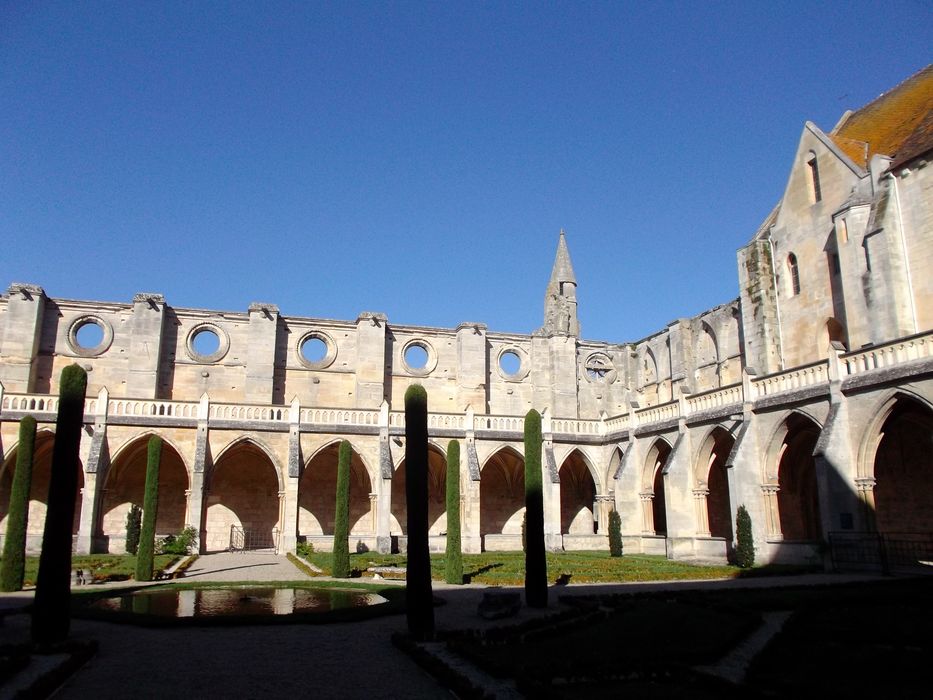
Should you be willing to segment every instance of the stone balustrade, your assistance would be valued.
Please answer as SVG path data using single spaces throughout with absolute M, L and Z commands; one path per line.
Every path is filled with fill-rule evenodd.
M 725 406 L 740 404 L 744 401 L 743 385 L 740 383 L 688 396 L 686 400 L 688 415 Z
M 635 415 L 636 425 L 640 427 L 651 424 L 674 420 L 680 417 L 680 404 L 676 401 L 669 402 L 636 410 Z
M 803 366 L 753 379 L 751 382 L 752 398 L 754 400 L 786 392 L 798 390 L 808 387 L 827 383 L 829 379 L 829 362 L 824 360 Z
M 933 331 L 885 344 L 878 345 L 854 352 L 843 354 L 840 358 L 844 376 L 849 376 L 874 370 L 888 368 L 908 362 L 933 356 Z

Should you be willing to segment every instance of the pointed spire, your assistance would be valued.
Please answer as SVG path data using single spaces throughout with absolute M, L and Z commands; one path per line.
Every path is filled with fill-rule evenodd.
M 560 231 L 557 251 L 550 281 L 549 287 L 554 287 L 556 292 L 560 293 L 560 283 L 565 282 L 569 282 L 576 285 L 576 281 L 566 241 L 565 233 L 562 228 Z
M 545 320 L 543 331 L 565 335 L 579 336 L 579 324 L 577 316 L 576 288 L 577 284 L 573 270 L 564 230 L 561 228 L 554 264 L 545 297 Z

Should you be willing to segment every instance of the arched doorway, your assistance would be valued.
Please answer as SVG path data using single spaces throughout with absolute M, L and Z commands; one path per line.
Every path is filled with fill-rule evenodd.
M 885 534 L 933 533 L 933 412 L 918 401 L 904 397 L 897 400 L 883 424 L 874 460 L 874 489 L 875 521 L 878 532 Z
M 561 516 L 561 535 L 593 535 L 596 531 L 596 523 L 594 511 L 596 492 L 596 485 L 583 457 L 578 450 L 574 450 L 564 461 L 559 471 Z
M 322 449 L 311 458 L 305 468 L 299 483 L 299 502 L 298 535 L 313 543 L 316 548 L 328 550 L 332 547 L 336 506 L 337 471 L 339 455 L 339 443 L 335 442 Z M 374 510 L 371 498 L 372 488 L 369 473 L 358 452 L 354 449 L 351 454 L 349 494 L 349 524 L 351 537 L 370 539 L 375 536 Z M 350 548 L 354 551 L 359 547 L 359 542 Z
M 662 536 L 667 535 L 666 516 L 666 506 L 664 488 L 664 476 L 663 471 L 671 454 L 672 448 L 663 438 L 658 438 L 649 450 L 644 464 L 641 496 L 643 507 L 644 533 Z
M 149 435 L 137 439 L 120 451 L 108 469 L 101 497 L 101 504 L 96 547 L 108 552 L 120 554 L 125 552 L 126 530 L 126 519 L 132 505 L 143 507 L 147 464 L 147 456 Z M 188 474 L 183 461 L 175 449 L 163 440 L 159 472 L 158 505 L 156 524 L 156 537 L 179 533 L 185 526 L 186 500 L 185 492 L 189 487 Z
M 484 549 L 521 549 L 520 539 L 525 506 L 524 458 L 515 450 L 506 446 L 493 454 L 486 462 L 481 471 L 480 492 L 480 529 Z
M 697 534 L 723 538 L 731 543 L 733 537 L 732 512 L 729 495 L 728 472 L 726 462 L 734 444 L 734 437 L 722 427 L 715 427 L 705 439 L 697 457 L 696 470 L 696 493 L 700 506 L 698 510 Z
M 429 444 L 428 451 L 428 514 L 429 536 L 438 536 L 446 532 L 446 458 L 436 446 Z M 390 535 L 407 535 L 407 512 L 406 481 L 407 473 L 404 459 L 393 474 L 392 486 Z
M 795 412 L 785 420 L 786 430 L 778 457 L 778 485 L 777 500 L 781 535 L 784 540 L 817 541 L 821 539 L 821 530 L 815 462 L 813 454 L 820 432 L 819 426 L 807 417 Z
M 225 450 L 211 469 L 209 484 L 205 489 L 204 548 L 207 552 L 225 550 L 229 548 L 262 549 L 277 548 L 279 531 L 279 479 L 275 465 L 263 449 L 250 440 L 242 440 Z
M 33 456 L 32 478 L 29 497 L 26 550 L 34 553 L 40 551 L 43 537 L 50 479 L 52 454 L 54 443 L 54 433 L 45 430 L 37 432 Z M 0 482 L 0 533 L 6 534 L 10 497 L 17 452 L 14 448 L 4 462 Z M 73 535 L 77 535 L 80 522 L 82 503 L 82 492 L 84 485 L 83 466 L 79 461 L 78 466 L 78 486 L 75 503 L 73 525 Z

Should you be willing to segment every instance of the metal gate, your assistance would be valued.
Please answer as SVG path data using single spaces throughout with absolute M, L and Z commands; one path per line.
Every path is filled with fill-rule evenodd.
M 900 572 L 911 572 L 928 571 L 933 573 L 933 534 L 909 533 L 839 532 L 831 532 L 829 536 L 830 552 L 834 571 L 879 571 L 885 574 Z
M 245 528 L 235 525 L 231 525 L 229 551 L 234 552 L 257 551 L 269 551 L 277 554 L 279 550 L 279 531 L 277 527 L 273 527 L 271 531 L 264 529 Z

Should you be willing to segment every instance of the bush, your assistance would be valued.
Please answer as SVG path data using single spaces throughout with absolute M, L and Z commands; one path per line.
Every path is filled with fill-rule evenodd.
M 621 517 L 617 511 L 613 510 L 609 513 L 608 520 L 610 555 L 613 557 L 619 557 L 623 556 L 623 542 L 621 532 Z
M 462 546 L 461 539 L 460 506 L 460 449 L 458 440 L 451 440 L 448 445 L 446 483 L 446 504 L 447 526 L 445 579 L 447 583 L 456 584 L 463 584 Z
M 751 519 L 744 505 L 738 507 L 736 522 L 736 537 L 737 543 L 735 555 L 735 563 L 742 568 L 749 568 L 753 566 L 755 559 Z
M 135 555 L 137 554 L 140 536 L 142 515 L 142 511 L 136 504 L 132 504 L 126 518 L 126 536 L 125 551 L 130 554 Z
M 411 385 L 405 393 L 405 438 L 406 492 L 408 547 L 406 584 L 407 616 L 409 633 L 415 641 L 431 641 L 434 636 L 434 618 L 428 532 L 428 458 L 427 393 L 421 385 Z
M 306 557 L 309 555 L 314 553 L 314 548 L 312 543 L 305 541 L 299 541 L 296 546 L 296 552 L 299 557 Z
M 197 530 L 191 526 L 186 526 L 181 532 L 175 535 L 171 534 L 162 539 L 157 546 L 157 552 L 161 554 L 189 555 L 197 540 L 198 534 Z

